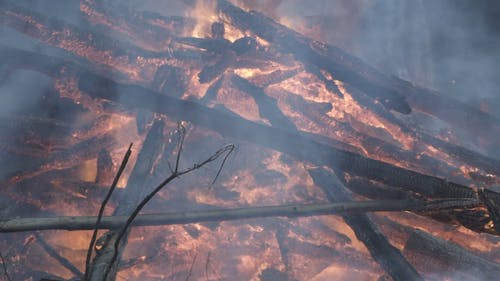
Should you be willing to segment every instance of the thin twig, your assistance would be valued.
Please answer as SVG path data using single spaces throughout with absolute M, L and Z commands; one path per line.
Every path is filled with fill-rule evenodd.
M 0 257 L 2 264 L 3 271 L 4 275 L 8 281 L 11 281 L 11 279 L 8 273 L 5 259 L 4 258 L 4 257 L 0 251 Z
M 207 255 L 207 257 L 205 265 L 205 277 L 206 281 L 210 280 L 209 279 L 208 277 L 209 273 L 208 273 L 210 261 L 211 252 L 209 251 Z
M 197 253 L 196 253 L 191 264 L 188 274 L 186 277 L 185 281 L 189 281 L 190 277 L 191 277 L 195 262 L 196 262 L 197 257 Z
M 234 151 L 235 147 L 236 146 L 232 146 L 229 151 L 224 157 L 215 177 L 214 178 L 212 182 L 212 185 L 215 184 L 215 183 L 219 176 L 224 166 L 226 161 L 230 154 Z
M 98 227 L 100 223 L 106 206 L 112 194 L 115 189 L 122 174 L 126 166 L 131 155 L 131 149 L 133 144 L 132 142 L 129 146 L 127 151 L 122 161 L 118 171 L 106 196 L 101 205 L 98 215 L 97 219 L 87 253 L 86 262 L 85 267 L 84 280 L 87 280 L 89 271 L 90 263 L 94 245 L 96 240 L 98 231 Z
M 178 149 L 176 159 L 176 165 L 174 168 L 174 172 L 161 183 L 139 203 L 135 210 L 132 213 L 125 224 L 118 233 L 114 246 L 113 256 L 106 268 L 103 280 L 106 280 L 109 273 L 118 256 L 118 249 L 122 239 L 125 235 L 132 222 L 147 203 L 164 187 L 175 179 L 194 170 L 196 170 L 216 160 L 223 155 L 229 154 L 233 151 L 235 146 L 233 144 L 227 145 L 217 151 L 208 158 L 200 163 L 196 163 L 191 167 L 181 171 L 179 171 L 180 158 L 183 147 L 183 143 L 185 138 L 185 129 L 179 122 L 178 129 L 180 131 L 179 138 Z

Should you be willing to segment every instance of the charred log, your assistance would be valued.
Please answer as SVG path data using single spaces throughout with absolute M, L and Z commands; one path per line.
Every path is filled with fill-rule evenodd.
M 219 0 L 217 8 L 231 23 L 243 30 L 248 30 L 262 38 L 280 47 L 283 52 L 293 53 L 297 59 L 313 64 L 331 73 L 337 79 L 348 83 L 359 89 L 378 100 L 387 108 L 403 113 L 410 113 L 412 108 L 434 116 L 458 127 L 463 128 L 490 140 L 496 143 L 493 139 L 500 133 L 500 120 L 473 107 L 456 100 L 444 97 L 436 92 L 423 88 L 415 86 L 408 82 L 401 79 L 383 74 L 354 57 L 333 46 L 322 44 L 306 37 L 275 22 L 271 19 L 255 11 L 247 12 L 237 7 L 225 0 Z
M 222 74 L 235 62 L 236 56 L 233 52 L 228 51 L 220 57 L 214 64 L 205 66 L 198 75 L 199 81 L 201 83 L 208 83 L 212 81 Z
M 111 156 L 108 150 L 104 149 L 103 149 L 98 153 L 97 160 L 97 173 L 95 181 L 96 184 L 103 184 L 108 182 L 113 176 L 113 164 Z
M 144 185 L 146 179 L 152 172 L 153 166 L 163 147 L 164 139 L 163 134 L 164 122 L 159 120 L 154 123 L 147 136 L 139 155 L 136 163 L 127 183 L 126 189 L 127 193 L 122 193 L 122 197 L 119 201 L 120 203 L 114 213 L 116 215 L 126 215 L 132 212 L 140 201 L 145 195 L 146 191 Z M 114 243 L 117 241 L 118 233 L 117 229 L 123 226 L 119 226 L 107 232 L 99 238 L 103 242 L 96 254 L 96 255 L 89 268 L 90 272 L 87 275 L 90 280 L 115 280 L 117 267 L 123 250 L 127 244 L 127 233 L 123 238 L 117 250 Z M 107 272 L 107 267 L 111 267 L 111 271 Z M 115 255 L 119 258 L 113 261 Z M 115 253 L 116 249 L 119 253 Z
M 250 30 L 260 37 L 279 47 L 281 51 L 294 54 L 296 58 L 307 63 L 311 63 L 330 72 L 338 79 L 351 84 L 368 93 L 373 95 L 381 101 L 388 109 L 392 109 L 405 114 L 411 113 L 411 109 L 405 100 L 404 96 L 391 89 L 389 89 L 364 78 L 362 72 L 358 72 L 344 62 L 333 60 L 340 55 L 333 56 L 332 55 L 314 46 L 314 41 L 275 22 L 271 19 L 257 12 L 247 12 L 233 5 L 227 1 L 222 0 L 218 2 L 217 9 L 225 15 L 231 23 L 245 31 Z M 342 55 L 348 56 L 343 51 Z M 335 51 L 342 52 L 336 48 Z
M 478 256 L 456 244 L 431 235 L 419 230 L 413 229 L 404 249 L 414 255 L 420 255 L 422 259 L 426 259 L 425 264 L 429 266 L 433 269 L 441 272 L 451 267 L 456 271 L 476 280 L 493 280 L 497 278 L 500 273 L 500 265 Z M 435 262 L 437 265 L 431 266 Z
M 232 84 L 238 89 L 248 94 L 253 97 L 259 108 L 260 116 L 269 120 L 273 127 L 282 128 L 285 130 L 296 131 L 297 129 L 295 125 L 285 116 L 279 108 L 276 100 L 270 97 L 265 93 L 263 89 L 253 84 L 247 80 L 237 75 L 232 75 L 231 80 Z
M 357 154 L 339 149 L 310 140 L 302 135 L 277 128 L 258 124 L 239 117 L 226 114 L 213 110 L 192 102 L 174 99 L 154 92 L 139 86 L 121 84 L 97 75 L 86 72 L 82 72 L 79 76 L 79 88 L 94 98 L 101 98 L 115 101 L 132 108 L 145 108 L 155 112 L 166 114 L 174 118 L 182 119 L 218 132 L 244 141 L 248 141 L 287 153 L 304 161 L 310 161 L 318 165 L 327 165 L 354 174 L 385 183 L 389 185 L 408 189 L 428 197 L 445 197 L 476 198 L 475 192 L 471 188 L 442 179 L 391 165 L 387 163 L 367 158 Z
M 364 243 L 372 256 L 391 277 L 395 280 L 424 280 L 413 267 L 404 257 L 399 250 L 390 244 L 387 239 L 367 215 L 358 214 L 357 215 L 346 214 L 342 216 L 345 221 L 351 228 L 354 232 L 357 238 Z M 352 201 L 352 199 L 336 176 L 323 169 L 319 168 L 309 170 L 309 174 L 312 176 L 314 183 L 322 189 L 330 202 L 347 202 Z
M 450 224 L 461 225 L 474 231 L 479 233 L 484 232 L 494 234 L 500 233 L 488 227 L 491 215 L 482 208 L 465 209 L 461 208 L 460 209 L 450 210 L 443 210 L 425 211 L 417 212 L 417 214 L 426 216 L 445 223 Z M 375 181 L 369 180 L 359 177 L 353 177 L 349 175 L 347 178 L 343 177 L 339 178 L 346 187 L 353 192 L 371 199 L 381 200 L 396 199 L 418 199 L 423 200 L 423 198 L 417 194 L 394 187 Z
M 276 84 L 286 80 L 294 76 L 299 73 L 299 70 L 297 69 L 290 70 L 284 71 L 278 69 L 268 74 L 261 75 L 257 75 L 251 78 L 251 82 L 256 85 L 260 87 L 265 88 L 274 84 Z
M 215 100 L 217 97 L 218 93 L 222 86 L 224 81 L 224 76 L 222 76 L 210 85 L 205 94 L 200 100 L 201 103 L 205 105 L 206 105 L 210 102 Z
M 156 71 L 154 79 L 152 83 L 155 88 L 160 92 L 165 93 L 174 97 L 179 98 L 183 95 L 187 87 L 187 82 L 183 70 L 177 67 L 173 67 L 168 65 L 162 65 Z

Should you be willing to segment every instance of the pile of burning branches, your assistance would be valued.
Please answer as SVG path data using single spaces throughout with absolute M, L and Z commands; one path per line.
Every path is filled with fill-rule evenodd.
M 32 71 L 50 78 L 51 83 L 37 105 L 44 114 L 9 114 L 0 121 L 5 129 L 0 139 L 4 152 L 32 163 L 4 177 L 1 194 L 18 205 L 4 208 L 0 232 L 25 234 L 22 249 L 3 251 L 2 260 L 6 278 L 23 279 L 46 274 L 35 269 L 21 273 L 22 259 L 27 257 L 34 241 L 63 267 L 68 280 L 117 280 L 118 272 L 144 263 L 151 268 L 127 275 L 127 279 L 173 280 L 177 278 L 215 280 L 235 279 L 234 274 L 253 280 L 323 280 L 345 271 L 344 278 L 383 278 L 397 280 L 422 280 L 426 278 L 474 278 L 492 280 L 500 273 L 498 250 L 500 227 L 500 195 L 493 189 L 500 184 L 500 161 L 485 155 L 499 147 L 500 120 L 468 105 L 378 71 L 336 47 L 313 40 L 257 12 L 245 10 L 225 0 L 218 0 L 206 6 L 188 0 L 193 12 L 190 18 L 135 11 L 110 1 L 68 1 L 66 5 L 81 15 L 77 25 L 10 1 L 0 4 L 0 26 L 28 36 L 31 49 L 0 44 L 0 82 L 7 85 L 21 71 Z M 42 230 L 76 230 L 90 246 L 69 260 L 38 232 Z M 126 246 L 136 239 L 131 230 L 140 226 L 161 226 L 159 234 L 142 233 L 158 251 L 124 261 Z M 194 249 L 176 240 L 182 233 L 208 252 L 205 263 L 196 271 L 197 256 L 176 257 Z M 251 252 L 232 260 L 228 241 Z M 197 160 L 215 143 L 237 143 L 220 148 L 202 161 Z M 164 254 L 172 267 L 154 266 L 148 257 L 162 259 Z M 78 175 L 88 170 L 91 162 L 96 173 L 89 182 Z M 147 204 L 164 211 L 140 214 Z M 141 148 L 138 154 L 131 153 L 130 139 Z M 431 120 L 441 125 L 439 131 L 425 126 Z M 182 170 L 182 156 L 195 165 Z M 172 182 L 187 174 L 193 178 L 179 184 Z M 213 161 L 218 163 L 216 171 L 206 172 Z M 105 205 L 113 205 L 114 211 L 105 215 Z M 205 8 L 203 16 L 195 17 L 196 11 Z M 475 238 L 481 246 L 466 244 Z M 54 272 L 48 279 L 63 279 Z M 174 212 L 180 206 L 194 209 Z M 221 250 L 218 263 L 212 255 Z M 445 239 L 456 234 L 455 243 Z M 174 263 L 185 263 L 175 270 Z M 167 184 L 173 188 L 161 192 Z M 126 151 L 122 162 L 116 161 Z M 36 211 L 38 216 L 25 216 Z M 71 216 L 65 212 L 76 209 Z

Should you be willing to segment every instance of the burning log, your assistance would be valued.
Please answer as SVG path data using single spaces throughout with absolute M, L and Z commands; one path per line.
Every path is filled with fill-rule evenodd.
M 181 69 L 167 65 L 162 65 L 156 70 L 155 77 L 152 83 L 160 92 L 168 94 L 174 97 L 181 97 L 184 93 L 187 87 L 186 82 Z
M 211 101 L 215 100 L 217 97 L 217 95 L 223 84 L 224 80 L 224 76 L 222 76 L 210 85 L 202 99 L 200 99 L 200 103 L 204 105 L 206 105 Z
M 284 115 L 278 107 L 276 100 L 270 97 L 264 92 L 262 88 L 254 85 L 247 80 L 237 75 L 231 75 L 231 81 L 236 87 L 238 89 L 245 92 L 253 97 L 259 108 L 260 116 L 269 120 L 273 127 L 280 128 L 291 131 L 297 131 L 297 129 L 293 123 Z
M 88 18 L 96 20 L 102 23 L 111 33 L 115 32 L 127 37 L 132 41 L 137 43 L 146 49 L 154 49 L 158 51 L 164 51 L 173 37 L 181 35 L 185 28 L 192 28 L 196 22 L 192 19 L 176 16 L 164 16 L 158 13 L 146 11 L 133 11 L 127 6 L 121 3 L 117 3 L 97 1 L 84 1 L 80 9 L 85 13 Z
M 500 193 L 490 190 L 484 189 L 480 189 L 479 192 L 479 198 L 483 201 L 487 208 L 491 219 L 491 223 L 493 224 L 492 228 L 498 233 L 500 233 Z
M 398 199 L 406 199 L 415 198 L 417 195 L 414 193 L 394 187 L 388 186 L 376 181 L 369 180 L 365 178 L 355 177 L 348 175 L 343 176 L 339 176 L 338 178 L 346 188 L 357 194 L 364 196 L 368 198 L 377 200 Z
M 229 66 L 233 64 L 236 58 L 234 53 L 232 52 L 227 52 L 227 53 L 221 56 L 221 58 L 212 65 L 205 66 L 198 75 L 199 81 L 201 83 L 207 83 L 212 81 L 219 76 L 225 72 Z
M 103 89 L 104 93 L 94 91 L 98 84 L 90 83 L 87 90 L 93 97 L 105 98 L 121 102 L 136 109 L 137 107 L 168 114 L 180 119 L 186 119 L 198 124 L 240 139 L 250 141 L 286 152 L 301 159 L 338 167 L 370 179 L 374 179 L 389 185 L 397 187 L 409 187 L 413 191 L 429 197 L 437 196 L 446 197 L 453 196 L 457 197 L 470 196 L 475 197 L 473 192 L 463 186 L 458 185 L 439 179 L 396 167 L 351 153 L 318 143 L 298 134 L 287 133 L 247 121 L 236 116 L 225 115 L 214 110 L 208 109 L 189 102 L 169 99 L 154 93 L 144 94 L 145 89 L 132 86 L 118 86 L 115 90 L 126 89 L 124 93 L 130 97 L 122 99 L 111 91 Z M 54 72 L 50 69 L 65 67 L 73 72 L 83 71 L 81 64 L 73 63 L 41 55 L 34 55 L 33 53 L 5 48 L 6 56 L 12 50 L 14 54 L 40 62 L 40 71 L 47 71 L 41 67 L 47 62 L 50 72 Z M 79 84 L 84 84 L 87 75 L 102 82 L 107 80 L 86 73 Z M 195 116 L 185 116 L 189 112 L 200 112 L 204 118 L 199 118 Z M 295 143 L 296 147 L 305 147 L 305 151 L 298 151 L 285 143 Z M 159 103 L 154 100 L 158 100 L 164 104 L 172 106 L 158 108 Z M 114 88 L 115 82 L 109 80 L 108 89 Z M 321 157 L 327 151 L 331 157 Z M 242 130 L 230 130 L 230 128 L 241 128 Z M 258 134 L 247 134 L 253 131 Z M 250 129 L 245 133 L 245 127 Z M 335 159 L 345 159 L 336 162 Z M 180 107 L 186 109 L 179 111 Z M 410 179 L 415 177 L 418 181 Z M 132 90 L 137 88 L 139 92 Z M 367 165 L 365 169 L 360 167 Z M 213 120 L 218 122 L 209 122 Z
M 95 183 L 101 184 L 106 183 L 108 179 L 112 178 L 113 168 L 113 164 L 112 159 L 109 153 L 106 149 L 102 149 L 98 154 L 97 161 L 97 173 L 95 181 Z
M 83 160 L 87 160 L 97 156 L 100 150 L 108 148 L 116 142 L 111 136 L 104 136 L 102 137 L 94 137 L 83 141 L 67 149 L 56 152 L 49 156 L 47 160 L 43 163 L 26 171 L 21 172 L 12 176 L 7 183 L 14 184 L 53 170 L 59 170 L 75 166 Z
M 324 51 L 332 51 L 318 48 L 317 43 L 306 37 L 279 24 L 259 13 L 255 12 L 247 12 L 233 5 L 227 1 L 220 0 L 217 6 L 218 11 L 224 14 L 232 24 L 245 31 L 249 30 L 264 39 L 278 47 L 281 51 L 294 54 L 296 58 L 308 64 L 310 63 L 333 74 L 336 78 L 356 86 L 367 93 L 375 95 L 388 108 L 407 114 L 411 112 L 411 108 L 407 103 L 402 95 L 393 90 L 385 88 L 368 80 L 352 66 L 334 58 L 338 58 L 339 54 L 334 55 Z M 342 56 L 350 57 L 342 51 Z M 340 50 L 334 50 L 340 53 Z
M 424 280 L 407 260 L 406 260 L 398 249 L 391 245 L 385 237 L 367 215 L 358 214 L 356 215 L 347 214 L 342 216 L 345 221 L 351 228 L 354 232 L 359 240 L 363 242 L 368 249 L 371 255 L 394 280 Z M 308 170 L 315 184 L 322 188 L 328 199 L 332 202 L 348 202 L 352 200 L 348 194 L 343 188 L 342 184 L 333 174 L 329 173 L 325 170 L 319 168 Z
M 156 120 L 150 130 L 144 142 L 143 147 L 138 155 L 137 161 L 129 177 L 125 190 L 127 191 L 122 194 L 126 197 L 119 200 L 120 203 L 114 213 L 116 215 L 124 215 L 131 212 L 147 191 L 145 189 L 145 184 L 152 171 L 157 159 L 162 153 L 166 141 L 163 132 L 164 128 L 164 124 L 163 120 Z
M 153 168 L 154 163 L 160 154 L 165 142 L 163 135 L 164 123 L 162 120 L 157 120 L 153 125 L 148 134 L 139 155 L 136 163 L 127 183 L 126 191 L 123 195 L 118 206 L 113 213 L 116 215 L 125 215 L 131 213 L 144 196 L 146 191 L 144 185 Z M 100 239 L 104 239 L 102 244 L 94 259 L 88 268 L 89 272 L 86 272 L 86 276 L 91 280 L 114 280 L 116 274 L 117 264 L 127 243 L 128 232 L 124 235 L 118 249 L 116 246 L 119 235 L 118 229 L 123 226 L 120 226 L 105 233 Z M 110 272 L 107 268 L 111 268 Z M 109 279 L 105 278 L 109 275 Z
M 271 85 L 279 83 L 296 75 L 299 73 L 299 69 L 295 69 L 284 71 L 278 69 L 268 74 L 260 75 L 259 75 L 252 77 L 250 82 L 260 87 L 265 88 L 271 86 Z
M 490 217 L 494 216 L 493 210 L 485 211 L 484 208 L 477 208 L 473 209 L 452 209 L 444 211 L 427 211 L 417 212 L 417 214 L 427 216 L 439 221 L 451 224 L 459 224 L 477 232 L 485 232 L 493 234 L 499 234 L 498 230 L 494 230 L 489 227 Z M 358 177 L 354 177 L 350 175 L 345 175 L 339 178 L 346 187 L 357 194 L 364 196 L 371 199 L 381 200 L 396 199 L 423 199 L 419 195 L 374 181 Z
M 48 17 L 42 14 L 6 1 L 0 14 L 0 24 L 6 25 L 46 43 L 57 44 L 66 44 L 65 40 L 75 40 L 89 44 L 97 51 L 111 51 L 115 57 L 126 55 L 133 57 L 140 55 L 147 57 L 165 57 L 169 54 L 165 52 L 160 52 L 147 51 L 125 41 L 110 37 L 106 32 L 102 32 L 97 28 L 91 27 L 90 24 L 83 21 L 77 26 L 57 19 Z M 25 21 L 28 17 L 31 21 Z
M 298 204 L 277 206 L 269 206 L 228 209 L 220 209 L 184 212 L 138 215 L 132 226 L 152 226 L 195 223 L 201 222 L 235 220 L 272 217 L 302 217 L 322 215 L 387 211 L 404 211 L 428 209 L 459 208 L 466 206 L 474 206 L 478 201 L 459 199 L 440 201 L 436 203 L 411 200 L 382 200 L 358 202 L 322 203 L 302 205 Z M 93 216 L 62 216 L 58 217 L 38 218 L 18 218 L 1 220 L 0 233 L 56 229 L 65 230 L 93 230 L 96 224 L 97 217 Z M 115 229 L 122 226 L 129 217 L 125 215 L 116 215 L 112 216 L 103 216 L 98 226 L 99 229 Z
M 459 278 L 459 280 L 490 280 L 485 276 L 490 276 L 490 271 L 497 272 L 500 265 L 492 260 L 495 255 L 494 249 L 489 253 L 485 253 L 481 254 L 472 246 L 468 249 L 453 242 L 455 239 L 454 235 L 448 239 L 439 238 L 436 234 L 428 233 L 418 229 L 412 224 L 408 226 L 383 216 L 376 215 L 372 217 L 383 229 L 385 233 L 391 233 L 391 241 L 401 246 L 404 254 L 427 279 L 432 280 L 452 279 Z M 468 264 L 467 260 L 474 261 Z M 467 240 L 470 236 L 462 238 Z
M 495 280 L 500 273 L 500 264 L 492 262 L 476 255 L 454 243 L 442 239 L 416 229 L 412 229 L 410 237 L 405 244 L 405 251 L 410 252 L 414 256 L 419 255 L 421 259 L 425 259 L 424 264 L 439 272 L 445 271 L 452 266 L 454 271 L 464 274 L 469 278 L 476 280 Z M 433 266 L 431 265 L 437 263 Z
M 278 150 L 293 156 L 303 161 L 309 161 L 318 165 L 326 165 L 344 171 L 382 182 L 389 185 L 407 189 L 431 198 L 440 197 L 451 197 L 476 198 L 475 192 L 471 188 L 442 179 L 391 165 L 387 163 L 367 158 L 363 156 L 314 141 L 303 135 L 255 123 L 236 116 L 229 115 L 200 105 L 189 101 L 179 100 L 148 90 L 140 86 L 122 84 L 88 72 L 81 72 L 79 76 L 79 88 L 94 98 L 105 99 L 115 101 L 132 108 L 145 108 L 154 112 L 162 113 L 174 118 L 185 120 L 228 136 Z
M 465 129 L 494 142 L 495 137 L 500 133 L 500 120 L 488 114 L 456 100 L 444 97 L 436 92 L 423 88 L 415 86 L 408 82 L 398 78 L 384 75 L 356 58 L 333 46 L 323 44 L 308 38 L 275 22 L 271 19 L 255 11 L 246 12 L 225 0 L 218 0 L 217 10 L 225 16 L 229 22 L 244 31 L 248 30 L 278 47 L 284 52 L 294 54 L 296 58 L 307 64 L 312 64 L 331 73 L 335 79 L 341 80 L 350 84 L 378 100 L 387 108 L 406 114 L 410 113 L 412 108 L 434 116 L 455 126 Z

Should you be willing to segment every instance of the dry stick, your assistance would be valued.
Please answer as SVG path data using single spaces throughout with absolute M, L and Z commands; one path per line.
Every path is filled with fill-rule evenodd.
M 357 202 L 302 204 L 237 208 L 229 209 L 219 209 L 185 212 L 177 212 L 137 215 L 131 226 L 157 226 L 206 222 L 213 221 L 223 221 L 273 217 L 304 217 L 322 215 L 374 212 L 424 211 L 473 208 L 479 204 L 478 200 L 452 198 L 444 200 L 435 200 L 427 202 L 412 200 L 376 200 Z M 0 233 L 58 229 L 59 230 L 93 230 L 97 221 L 97 216 L 63 216 L 61 217 L 37 218 L 20 218 L 5 220 L 0 224 Z M 130 217 L 127 216 L 103 216 L 98 229 L 115 229 L 124 225 Z
M 223 162 L 216 176 L 218 176 L 226 159 L 228 154 L 231 154 L 235 147 L 234 145 L 230 144 L 218 150 L 203 162 L 195 164 L 190 168 L 180 171 L 179 170 L 180 157 L 182 152 L 185 134 L 185 130 L 179 123 L 179 130 L 180 130 L 177 155 L 175 167 L 173 173 L 161 183 L 138 204 L 138 205 L 127 220 L 125 224 L 120 230 L 114 243 L 114 250 L 112 258 L 108 264 L 105 271 L 103 280 L 106 280 L 109 273 L 118 256 L 118 248 L 122 239 L 125 235 L 130 225 L 142 209 L 162 188 L 175 179 L 183 175 L 200 168 L 218 159 L 220 156 L 225 155 Z
M 88 276 L 90 263 L 94 245 L 97 237 L 98 227 L 101 221 L 104 211 L 105 207 L 107 204 L 112 194 L 115 189 L 120 178 L 126 166 L 131 155 L 131 149 L 133 144 L 131 143 L 129 146 L 127 151 L 122 161 L 118 171 L 106 196 L 102 203 L 99 211 L 98 216 L 94 229 L 87 253 L 85 268 L 84 280 L 87 280 Z
M 6 261 L 5 261 L 4 257 L 0 251 L 0 259 L 2 263 L 3 272 L 5 276 L 8 281 L 11 281 L 11 279 L 8 273 L 6 265 Z

